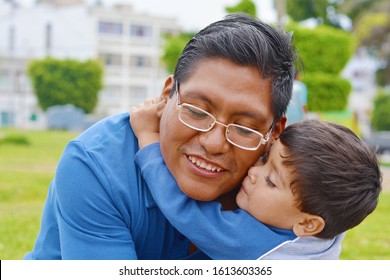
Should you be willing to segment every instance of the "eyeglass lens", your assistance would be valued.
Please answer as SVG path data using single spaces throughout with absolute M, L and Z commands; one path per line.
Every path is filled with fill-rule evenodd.
M 179 118 L 183 123 L 192 128 L 201 131 L 206 132 L 212 129 L 212 128 L 217 122 L 215 118 L 209 113 L 203 110 L 192 105 L 186 104 L 180 104 L 181 107 L 179 111 Z M 219 124 L 226 126 L 226 136 L 229 141 L 230 142 L 241 147 L 248 148 L 253 148 L 257 147 L 263 138 L 261 134 L 254 131 L 248 128 L 241 126 L 233 124 L 225 125 L 221 123 Z

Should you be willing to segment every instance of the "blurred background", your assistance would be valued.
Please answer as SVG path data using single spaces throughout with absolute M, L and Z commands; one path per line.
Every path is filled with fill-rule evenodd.
M 347 236 L 342 257 L 348 259 L 390 259 L 390 227 L 387 216 L 390 207 L 390 0 L 198 0 L 194 1 L 162 0 L 0 0 L 0 259 L 19 259 L 31 248 L 38 230 L 41 210 L 49 182 L 54 175 L 56 164 L 65 145 L 68 141 L 97 121 L 109 115 L 127 111 L 147 98 L 159 95 L 167 75 L 173 73 L 175 64 L 186 42 L 200 29 L 230 13 L 244 12 L 291 32 L 295 44 L 304 66 L 299 78 L 307 87 L 306 118 L 313 118 L 340 123 L 350 128 L 378 152 L 384 177 L 384 191 L 376 216 Z

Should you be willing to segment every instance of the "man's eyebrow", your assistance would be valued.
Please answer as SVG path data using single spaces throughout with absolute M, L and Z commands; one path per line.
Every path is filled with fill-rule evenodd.
M 184 98 L 195 99 L 200 99 L 208 103 L 212 106 L 215 106 L 215 104 L 208 96 L 208 94 L 206 94 L 200 91 L 195 91 L 189 90 L 185 92 Z
M 241 110 L 239 111 L 235 111 L 235 114 L 240 116 L 244 116 L 250 118 L 258 120 L 260 122 L 264 122 L 268 119 L 267 116 L 265 116 L 248 111 Z
M 195 99 L 200 99 L 214 107 L 218 106 L 214 101 L 210 99 L 208 95 L 200 91 L 194 91 L 188 90 L 185 94 L 184 98 Z M 246 109 L 237 108 L 238 110 L 233 112 L 233 114 L 238 116 L 242 116 L 258 120 L 261 122 L 268 120 L 267 116 L 264 116 L 260 114 L 254 113 L 256 112 L 245 110 Z

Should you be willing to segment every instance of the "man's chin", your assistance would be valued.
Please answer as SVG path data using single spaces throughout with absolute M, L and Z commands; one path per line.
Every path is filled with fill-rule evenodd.
M 195 200 L 202 201 L 211 201 L 216 200 L 219 196 L 219 194 L 214 193 L 210 191 L 210 188 L 205 188 L 203 189 L 198 187 L 195 189 L 196 188 L 190 186 L 189 188 L 184 187 L 180 187 L 181 191 L 189 197 Z

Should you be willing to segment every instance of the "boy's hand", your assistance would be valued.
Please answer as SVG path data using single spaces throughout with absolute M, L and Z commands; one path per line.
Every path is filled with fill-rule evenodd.
M 160 119 L 157 114 L 157 108 L 160 106 L 165 106 L 163 101 L 158 98 L 152 99 L 146 99 L 141 106 L 131 108 L 130 113 L 130 123 L 133 130 L 138 139 L 139 147 L 140 148 L 144 147 L 149 144 L 159 141 L 159 129 Z

